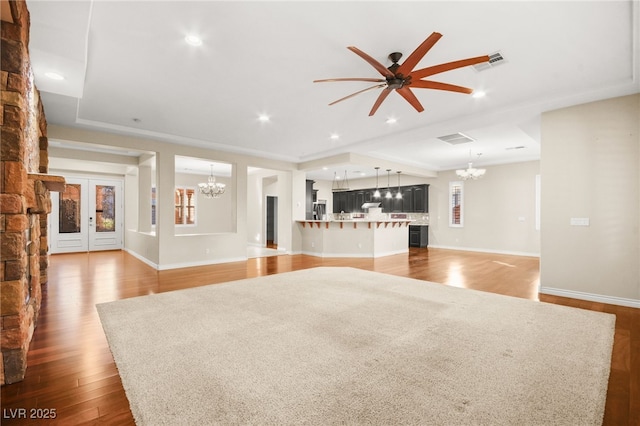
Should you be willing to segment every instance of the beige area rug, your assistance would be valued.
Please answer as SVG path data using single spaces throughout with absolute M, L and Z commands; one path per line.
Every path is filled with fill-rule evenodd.
M 612 315 L 514 298 L 355 269 L 323 267 L 99 304 L 98 311 L 136 421 L 138 425 L 287 424 L 568 425 L 596 425 L 602 422 L 609 373 L 615 319 Z

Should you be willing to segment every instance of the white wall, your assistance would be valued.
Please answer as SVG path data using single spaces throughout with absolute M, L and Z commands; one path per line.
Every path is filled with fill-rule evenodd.
M 572 107 L 546 113 L 542 117 L 542 157 L 541 168 L 542 186 L 541 291 L 552 294 L 630 304 L 640 307 L 640 239 L 639 235 L 640 215 L 640 95 L 636 94 Z M 589 226 L 570 226 L 570 218 L 589 218 Z
M 429 247 L 435 247 L 536 256 L 540 255 L 540 234 L 536 227 L 536 175 L 540 174 L 538 161 L 505 165 L 488 167 L 485 177 L 476 181 L 468 181 L 464 183 L 465 223 L 463 228 L 452 228 L 448 226 L 448 200 L 449 182 L 459 180 L 453 171 L 438 172 L 438 178 L 421 178 L 401 174 L 401 186 L 410 185 L 429 184 Z M 332 212 L 332 181 L 316 181 L 314 188 L 318 189 L 318 199 L 328 199 L 327 211 Z M 373 178 L 350 179 L 350 189 L 375 188 L 377 179 Z M 379 188 L 383 191 L 387 186 L 387 175 L 379 177 Z M 397 187 L 397 175 L 391 177 L 391 188 Z
M 292 206 L 294 195 L 298 203 L 300 198 L 304 196 L 305 188 L 296 188 L 293 183 L 292 175 L 299 172 L 262 169 L 255 171 L 248 175 L 247 180 L 247 243 L 252 245 L 265 246 L 266 242 L 266 196 L 276 196 L 278 201 L 277 241 L 278 249 L 291 254 L 293 245 L 292 225 L 296 208 Z M 298 179 L 304 179 L 303 175 Z
M 292 247 L 292 203 L 293 197 L 304 200 L 304 181 L 301 189 L 293 185 L 291 176 L 295 171 L 296 166 L 290 163 L 157 141 L 51 125 L 47 128 L 49 140 L 70 141 L 132 149 L 156 153 L 157 181 L 157 223 L 155 235 L 135 229 L 126 229 L 125 249 L 147 262 L 160 269 L 164 269 L 234 261 L 246 259 L 247 233 L 247 169 L 249 165 L 287 172 L 282 180 L 285 193 L 280 200 L 282 210 L 289 213 L 279 216 L 289 231 L 279 235 L 282 245 Z M 176 155 L 204 158 L 230 163 L 234 166 L 235 173 L 228 182 L 227 193 L 235 211 L 236 228 L 234 232 L 210 234 L 176 235 L 174 221 L 175 158 Z M 128 194 L 126 200 L 132 200 L 135 196 Z M 130 184 L 138 179 L 129 179 Z
M 540 254 L 540 233 L 536 228 L 536 177 L 539 173 L 539 161 L 535 161 L 487 167 L 486 175 L 478 180 L 463 181 L 464 227 L 449 227 L 449 182 L 459 181 L 454 171 L 440 172 L 438 178 L 432 180 L 429 189 L 429 210 L 430 214 L 429 239 L 429 246 L 436 247 L 536 256 Z
M 176 226 L 176 234 L 182 235 L 195 234 L 232 233 L 236 231 L 236 217 L 235 204 L 230 190 L 218 198 L 206 198 L 197 191 L 198 182 L 206 182 L 209 175 L 201 175 L 177 173 L 175 178 L 177 187 L 188 188 L 192 188 L 196 190 L 196 223 L 193 225 L 186 225 Z M 216 182 L 225 184 L 231 190 L 231 180 L 226 177 L 216 176 Z

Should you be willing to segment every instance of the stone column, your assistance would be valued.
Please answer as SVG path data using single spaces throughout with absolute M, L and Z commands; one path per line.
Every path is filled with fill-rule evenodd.
M 1 365 L 0 384 L 12 383 L 23 379 L 26 369 L 27 352 L 36 324 L 41 304 L 41 284 L 46 281 L 47 256 L 46 233 L 47 214 L 50 209 L 49 192 L 43 182 L 29 178 L 30 174 L 46 173 L 48 166 L 46 124 L 43 108 L 35 85 L 28 52 L 29 32 L 29 14 L 24 0 L 7 1 L 3 8 L 1 27 L 0 120 L 2 142 L 1 146 L 0 189 L 0 267 Z

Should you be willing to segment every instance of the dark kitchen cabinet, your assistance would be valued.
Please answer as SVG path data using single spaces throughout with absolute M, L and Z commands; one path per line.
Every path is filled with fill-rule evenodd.
M 313 187 L 314 181 L 312 180 L 306 180 L 305 208 L 305 220 L 309 220 L 313 219 L 313 211 L 314 191 Z
M 382 193 L 381 204 L 382 212 L 384 213 L 388 213 L 393 211 L 393 198 L 387 198 L 385 197 L 386 191 Z
M 343 211 L 349 213 L 363 212 L 362 207 L 363 203 L 376 202 L 380 202 L 383 213 L 397 212 L 408 213 L 424 213 L 428 212 L 428 184 L 423 185 L 401 186 L 400 190 L 402 194 L 402 198 L 398 200 L 395 196 L 397 189 L 392 189 L 393 198 L 385 198 L 386 188 L 381 190 L 382 197 L 378 199 L 374 199 L 373 194 L 375 190 L 374 188 L 358 190 L 344 191 L 337 191 L 333 193 L 333 213 L 339 213 Z
M 347 192 L 334 192 L 333 195 L 333 213 L 335 213 L 348 212 L 347 207 Z
M 360 191 L 355 192 L 355 212 L 363 212 L 362 206 L 366 201 L 366 193 L 369 191 L 362 190 Z
M 401 187 L 402 199 L 402 212 L 410 213 L 414 212 L 414 187 Z
M 413 208 L 413 212 L 418 213 L 426 213 L 429 211 L 428 202 L 428 191 L 429 185 L 418 185 L 412 187 Z
M 409 247 L 418 247 L 423 248 L 428 246 L 428 226 L 424 226 L 410 225 L 409 228 Z

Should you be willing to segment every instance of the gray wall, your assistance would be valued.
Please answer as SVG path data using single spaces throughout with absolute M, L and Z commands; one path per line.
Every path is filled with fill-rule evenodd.
M 542 117 L 542 157 L 541 166 L 542 188 L 541 253 L 541 292 L 584 298 L 594 295 L 604 295 L 619 304 L 618 298 L 636 302 L 640 307 L 640 239 L 638 234 L 640 217 L 640 95 L 636 94 L 572 107 L 546 113 Z M 571 226 L 570 218 L 589 218 L 589 226 Z

